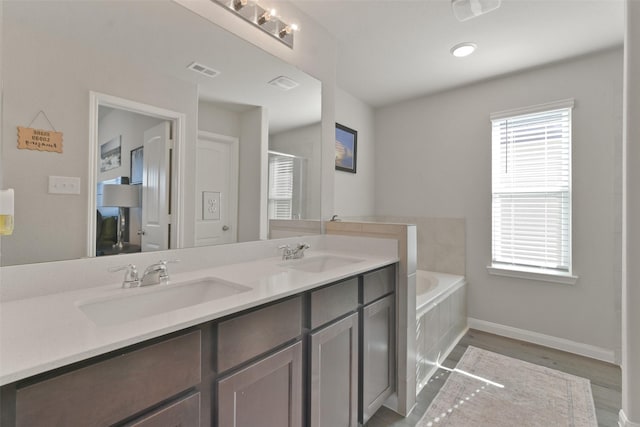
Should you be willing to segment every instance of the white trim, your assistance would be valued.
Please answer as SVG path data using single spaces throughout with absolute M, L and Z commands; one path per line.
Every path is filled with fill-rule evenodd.
M 501 111 L 490 114 L 490 121 L 497 120 L 509 117 L 513 117 L 521 115 L 530 114 L 545 111 L 567 108 L 574 108 L 574 98 L 567 98 L 569 99 L 560 100 L 542 104 L 526 107 L 524 107 Z
M 622 408 L 619 412 L 619 417 L 618 426 L 621 427 L 640 427 L 640 423 L 633 422 L 628 419 Z
M 96 207 L 97 177 L 98 123 L 99 106 L 104 106 L 155 117 L 173 122 L 173 153 L 172 192 L 172 213 L 171 218 L 173 235 L 175 229 L 175 239 L 172 235 L 172 240 L 175 244 L 174 248 L 184 248 L 184 190 L 182 186 L 185 181 L 186 170 L 185 165 L 186 115 L 181 113 L 97 92 L 90 91 L 89 122 L 89 163 L 87 184 L 88 190 L 88 222 L 87 245 L 87 256 L 91 257 L 95 256 Z
M 489 274 L 506 277 L 510 277 L 548 282 L 572 285 L 576 283 L 579 277 L 568 273 L 557 272 L 552 270 L 537 269 L 531 268 L 502 265 L 489 265 L 487 268 Z
M 615 352 L 612 350 L 594 346 L 548 335 L 522 329 L 490 322 L 473 318 L 468 318 L 468 328 L 474 329 L 510 338 L 528 342 L 552 348 L 595 359 L 614 364 L 618 364 L 616 361 Z

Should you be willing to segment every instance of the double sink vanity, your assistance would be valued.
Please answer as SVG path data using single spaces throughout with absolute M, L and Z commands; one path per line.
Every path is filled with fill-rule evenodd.
M 112 425 L 151 426 L 354 426 L 365 423 L 395 390 L 396 376 L 395 346 L 397 242 L 393 240 L 309 235 L 306 256 L 294 260 L 276 256 L 278 245 L 299 243 L 291 239 L 163 252 L 165 259 L 182 259 L 176 264 L 157 263 L 158 254 L 123 255 L 107 260 L 72 261 L 37 267 L 23 280 L 25 288 L 32 286 L 34 277 L 63 283 L 59 292 L 16 290 L 17 283 L 4 284 L 25 273 L 20 267 L 3 268 L 0 342 L 1 426 L 103 426 Z M 97 274 L 96 286 L 81 285 L 82 279 L 71 279 L 88 267 L 112 270 L 121 262 L 154 266 L 140 277 L 127 267 L 126 272 Z M 139 287 L 160 268 L 157 284 Z

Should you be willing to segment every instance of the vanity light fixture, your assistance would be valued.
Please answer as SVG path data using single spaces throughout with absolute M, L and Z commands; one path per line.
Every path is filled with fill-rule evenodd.
M 247 5 L 248 0 L 233 0 L 233 8 L 236 12 L 237 11 L 241 9 Z
M 248 1 L 249 0 L 233 0 L 232 5 L 233 9 L 236 11 L 238 11 L 247 5 Z
M 263 12 L 263 13 L 258 19 L 258 24 L 261 25 L 265 24 L 267 22 L 271 21 L 272 18 L 276 16 L 276 12 L 277 13 L 275 9 L 270 9 L 272 10 L 267 10 Z
M 298 31 L 299 27 L 297 24 L 290 24 L 292 25 L 288 25 L 281 30 L 280 29 L 279 36 L 281 38 L 283 38 L 290 34 L 294 31 Z
M 477 49 L 477 45 L 473 43 L 469 42 L 463 42 L 452 47 L 450 51 L 453 56 L 458 57 L 465 57 L 470 55 Z
M 258 4 L 258 0 L 212 0 L 214 2 L 235 14 L 291 48 L 293 48 L 294 33 L 298 30 L 297 24 L 291 24 L 284 21 L 277 14 L 277 10 L 264 7 Z

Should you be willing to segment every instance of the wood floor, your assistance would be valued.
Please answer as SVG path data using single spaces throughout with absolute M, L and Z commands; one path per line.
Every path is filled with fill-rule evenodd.
M 618 427 L 618 413 L 621 406 L 621 371 L 618 366 L 565 352 L 525 342 L 502 337 L 470 329 L 457 345 L 442 365 L 453 369 L 469 345 L 575 375 L 590 379 L 599 427 Z M 409 416 L 404 418 L 383 407 L 367 422 L 366 427 L 415 427 L 446 380 L 448 373 L 444 370 L 439 370 L 434 375 L 431 382 L 426 385 L 418 397 L 417 405 Z

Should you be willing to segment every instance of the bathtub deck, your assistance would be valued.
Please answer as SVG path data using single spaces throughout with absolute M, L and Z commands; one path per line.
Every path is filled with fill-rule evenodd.
M 618 427 L 618 412 L 621 406 L 621 371 L 618 366 L 557 350 L 470 329 L 443 363 L 445 367 L 454 368 L 458 361 L 462 356 L 469 345 L 568 373 L 590 379 L 591 383 L 599 426 L 606 427 Z M 418 422 L 446 380 L 447 372 L 439 369 L 424 388 L 418 397 L 418 403 L 408 418 L 404 418 L 383 407 L 374 415 L 366 425 L 368 427 L 415 427 Z

